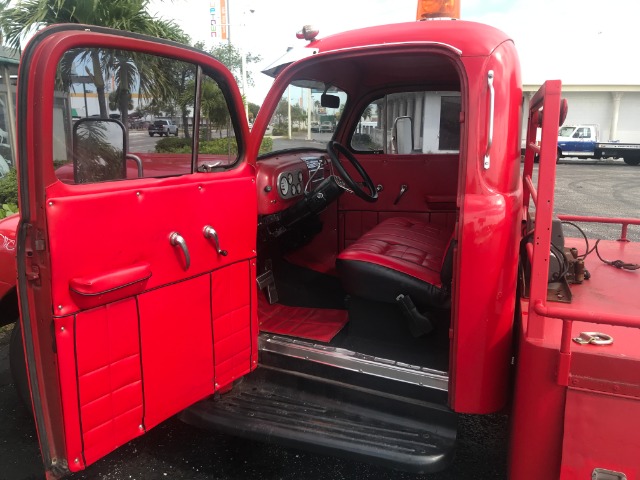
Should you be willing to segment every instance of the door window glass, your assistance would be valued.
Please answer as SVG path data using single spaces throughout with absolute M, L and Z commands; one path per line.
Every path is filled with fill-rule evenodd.
M 10 105 L 8 95 L 16 96 L 14 91 L 10 91 L 9 94 L 2 92 L 0 95 L 0 177 L 8 173 L 12 165 L 15 165 L 14 161 L 13 150 L 11 144 L 12 143 L 10 129 L 11 116 L 15 114 L 15 112 L 9 112 Z
M 211 172 L 210 165 L 227 166 L 238 160 L 238 149 L 227 101 L 215 80 L 202 74 L 195 65 L 181 61 L 138 52 L 95 48 L 79 48 L 68 51 L 58 62 L 53 114 L 53 159 L 57 177 L 65 183 L 87 183 L 140 178 L 173 176 L 191 173 L 195 169 Z M 198 75 L 201 75 L 200 102 L 196 102 Z M 194 137 L 201 158 L 194 159 Z M 195 111 L 195 104 L 200 104 L 200 112 Z

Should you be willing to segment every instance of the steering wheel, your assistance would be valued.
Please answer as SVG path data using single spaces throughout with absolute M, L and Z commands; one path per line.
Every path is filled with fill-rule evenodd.
M 327 152 L 333 164 L 344 181 L 357 196 L 366 201 L 372 203 L 377 201 L 378 197 L 378 192 L 371 179 L 364 169 L 351 152 L 345 147 L 338 142 L 334 141 L 330 141 L 327 145 Z M 363 181 L 364 185 L 370 192 L 364 190 L 361 183 L 356 182 L 347 172 L 338 157 L 339 153 L 345 156 L 358 173 Z

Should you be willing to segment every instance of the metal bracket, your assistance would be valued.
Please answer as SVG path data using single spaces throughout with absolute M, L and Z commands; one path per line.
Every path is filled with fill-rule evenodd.
M 601 346 L 605 345 L 609 345 L 613 344 L 613 339 L 610 335 L 598 332 L 581 332 L 579 337 L 573 338 L 573 341 L 579 344 L 584 345 L 589 344 Z

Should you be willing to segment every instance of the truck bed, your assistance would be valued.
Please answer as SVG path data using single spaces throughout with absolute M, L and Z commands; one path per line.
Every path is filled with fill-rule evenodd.
M 572 327 L 572 338 L 579 336 L 581 332 L 600 332 L 613 336 L 613 344 L 605 346 L 581 345 L 571 341 L 572 361 L 572 374 L 581 356 L 585 355 L 589 356 L 608 357 L 626 362 L 640 362 L 640 351 L 637 347 L 640 343 L 640 270 L 631 271 L 619 269 L 601 262 L 595 251 L 585 259 L 585 267 L 591 274 L 591 278 L 578 285 L 570 285 L 573 297 L 570 305 L 572 310 L 598 314 L 598 312 L 638 317 L 637 328 L 607 325 L 590 322 L 574 321 Z M 610 261 L 619 259 L 629 263 L 640 263 L 640 243 L 604 240 L 599 243 L 598 250 L 603 258 Z M 559 348 L 563 323 L 560 319 L 547 318 L 545 324 L 545 335 L 543 341 L 546 347 Z M 580 252 L 584 252 L 585 246 L 584 239 L 566 238 L 565 246 L 578 248 Z M 640 373 L 638 378 L 632 382 L 640 390 Z M 607 362 L 608 367 L 618 368 Z M 595 242 L 590 241 L 591 248 Z M 635 369 L 640 372 L 640 368 Z

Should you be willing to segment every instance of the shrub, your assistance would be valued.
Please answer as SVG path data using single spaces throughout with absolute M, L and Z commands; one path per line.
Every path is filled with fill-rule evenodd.
M 0 219 L 2 219 L 14 214 L 18 213 L 18 209 L 17 204 L 2 204 L 2 208 L 0 208 Z
M 0 178 L 0 219 L 18 212 L 18 192 L 17 175 L 15 169 L 11 169 L 4 177 Z
M 283 136 L 288 134 L 288 125 L 284 123 L 279 123 L 275 125 L 274 124 L 271 135 L 275 136 Z
M 18 200 L 18 195 L 17 172 L 13 167 L 4 177 L 0 178 L 0 205 L 10 203 L 17 204 Z
M 188 153 L 191 151 L 191 147 L 192 139 L 183 138 L 177 137 L 166 137 L 161 139 L 156 143 L 155 150 L 158 153 Z
M 261 144 L 259 151 L 260 154 L 271 152 L 273 148 L 273 139 L 270 137 L 264 137 Z
M 203 154 L 225 154 L 229 152 L 234 155 L 238 153 L 237 144 L 235 138 L 218 138 L 213 140 L 201 141 L 199 145 L 199 152 Z M 167 137 L 158 141 L 156 145 L 156 153 L 191 153 L 191 139 L 171 138 Z M 258 153 L 266 153 L 271 151 L 273 147 L 273 140 L 269 137 L 264 137 Z

